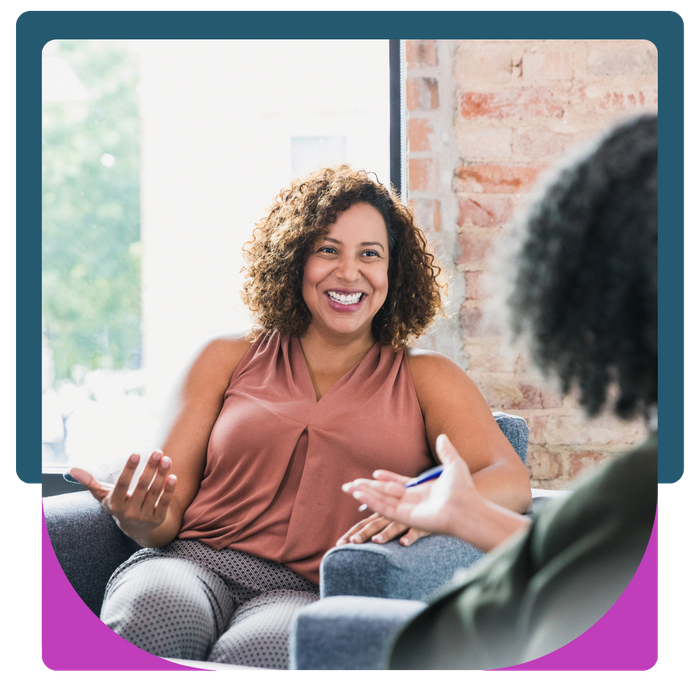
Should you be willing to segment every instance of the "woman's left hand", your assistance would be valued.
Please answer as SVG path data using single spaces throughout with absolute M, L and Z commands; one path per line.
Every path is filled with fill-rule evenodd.
M 376 543 L 382 544 L 401 536 L 400 545 L 408 546 L 420 538 L 430 533 L 387 518 L 375 512 L 373 515 L 360 521 L 343 535 L 335 545 L 338 546 L 350 543 L 359 544 L 371 540 Z

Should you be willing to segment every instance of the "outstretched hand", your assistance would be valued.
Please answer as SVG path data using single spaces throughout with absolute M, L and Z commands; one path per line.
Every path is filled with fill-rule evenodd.
M 169 473 L 172 463 L 169 457 L 163 455 L 160 450 L 155 450 L 149 459 L 132 492 L 128 490 L 140 460 L 138 455 L 131 455 L 113 488 L 100 482 L 88 472 L 79 468 L 70 469 L 70 474 L 87 488 L 91 493 L 113 517 L 122 531 L 140 544 L 148 541 L 148 536 L 165 521 L 175 488 L 177 477 Z
M 457 537 L 485 551 L 489 551 L 502 543 L 513 535 L 530 527 L 530 520 L 488 500 L 477 491 L 469 468 L 444 433 L 437 438 L 436 450 L 444 468 L 440 478 L 409 488 L 404 487 L 405 478 L 390 472 L 375 472 L 376 480 L 359 479 L 343 485 L 343 490 L 353 495 L 357 500 L 386 517 L 428 531 Z
M 474 486 L 469 468 L 445 435 L 437 438 L 436 449 L 443 465 L 443 472 L 439 479 L 408 488 L 403 485 L 406 479 L 394 473 L 380 470 L 374 473 L 375 480 L 359 479 L 344 485 L 343 490 L 351 494 L 359 501 L 387 518 L 432 532 L 457 536 L 458 529 L 454 525 L 470 507 L 471 503 L 480 497 Z

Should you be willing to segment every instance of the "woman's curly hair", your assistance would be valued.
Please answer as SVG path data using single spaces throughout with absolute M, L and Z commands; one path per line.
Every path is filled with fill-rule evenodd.
M 243 247 L 245 279 L 241 296 L 264 332 L 278 331 L 284 335 L 302 336 L 309 326 L 311 315 L 302 297 L 302 284 L 305 265 L 316 243 L 327 235 L 329 228 L 342 212 L 359 203 L 369 204 L 382 216 L 387 229 L 389 245 L 389 291 L 385 302 L 373 319 L 372 328 L 375 339 L 398 350 L 405 346 L 409 338 L 422 335 L 438 313 L 443 310 L 442 292 L 445 287 L 438 262 L 428 250 L 424 235 L 415 224 L 411 213 L 394 194 L 363 171 L 356 171 L 345 165 L 320 169 L 294 182 L 278 195 L 262 220 L 257 224 L 252 239 Z
M 508 301 L 511 327 L 516 336 L 526 336 L 534 362 L 546 373 L 558 376 L 565 394 L 574 386 L 579 387 L 581 404 L 590 416 L 600 412 L 612 387 L 616 390 L 615 413 L 624 419 L 642 413 L 657 403 L 657 249 L 657 117 L 649 115 L 635 118 L 613 129 L 594 145 L 596 149 L 554 173 L 555 179 L 528 211 L 516 232 L 521 236 L 519 253 L 514 257 L 515 277 Z

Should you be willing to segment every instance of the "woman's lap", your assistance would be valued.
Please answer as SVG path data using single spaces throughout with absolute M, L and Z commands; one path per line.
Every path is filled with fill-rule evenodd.
M 288 668 L 288 641 L 292 618 L 299 608 L 318 599 L 318 587 L 294 573 L 285 566 L 234 550 L 216 551 L 195 540 L 176 540 L 165 548 L 140 550 L 116 571 L 108 583 L 101 615 L 102 620 L 120 635 L 140 648 L 160 656 L 214 661 L 272 668 Z

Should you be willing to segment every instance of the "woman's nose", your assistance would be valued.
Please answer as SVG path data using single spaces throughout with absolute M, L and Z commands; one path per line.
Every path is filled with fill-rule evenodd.
M 360 277 L 360 271 L 356 260 L 350 256 L 339 260 L 338 269 L 335 271 L 338 278 L 348 282 L 355 281 Z

